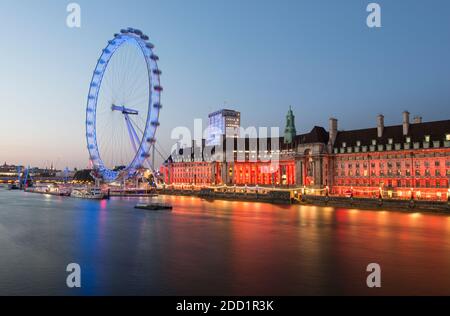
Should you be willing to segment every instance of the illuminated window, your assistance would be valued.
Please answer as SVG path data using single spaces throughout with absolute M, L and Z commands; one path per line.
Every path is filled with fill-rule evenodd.
M 388 139 L 388 143 L 392 145 L 393 144 L 393 140 L 394 139 L 390 138 Z
M 406 139 L 406 143 L 411 143 L 411 137 L 407 137 Z
M 446 134 L 446 141 L 450 141 L 450 134 Z
M 430 142 L 430 137 L 431 136 L 427 135 L 425 137 L 425 142 Z
M 359 141 L 356 142 L 356 143 L 358 147 L 361 146 L 361 142 Z
M 345 149 L 346 146 L 346 142 L 343 142 L 342 145 Z
M 376 140 L 374 138 L 372 141 L 372 145 L 376 146 L 374 145 L 376 145 Z

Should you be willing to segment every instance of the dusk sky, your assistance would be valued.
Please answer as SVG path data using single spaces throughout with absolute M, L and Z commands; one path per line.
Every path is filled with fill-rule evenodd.
M 339 129 L 355 129 L 375 126 L 377 113 L 385 114 L 386 125 L 401 124 L 401 111 L 409 110 L 412 116 L 421 114 L 425 121 L 450 119 L 450 0 L 417 1 L 375 1 L 382 7 L 382 29 L 369 29 L 366 24 L 366 7 L 371 1 L 352 0 L 336 1 L 196 0 L 133 1 L 95 0 L 65 1 L 61 0 L 1 0 L 0 5 L 0 21 L 2 32 L 0 67 L 1 122 L 0 127 L 0 162 L 48 166 L 53 162 L 57 168 L 88 166 L 88 154 L 85 142 L 85 108 L 91 75 L 101 51 L 120 29 L 128 26 L 139 28 L 149 35 L 160 58 L 159 66 L 162 70 L 163 106 L 157 138 L 167 152 L 171 146 L 170 133 L 175 126 L 192 127 L 194 118 L 206 118 L 208 113 L 225 106 L 241 111 L 243 126 L 284 126 L 286 113 L 290 104 L 296 116 L 296 125 L 298 133 L 307 132 L 315 125 L 328 127 L 328 118 L 333 116 L 339 119 Z M 66 23 L 66 5 L 74 1 L 81 5 L 81 28 L 67 28 Z

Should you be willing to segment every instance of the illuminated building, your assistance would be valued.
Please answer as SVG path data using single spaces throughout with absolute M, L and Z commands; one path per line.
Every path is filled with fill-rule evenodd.
M 240 112 L 232 110 L 227 109 L 224 109 L 208 114 L 208 128 L 207 145 L 219 145 L 221 140 L 221 136 L 230 137 L 238 137 L 240 130 Z
M 0 166 L 0 177 L 17 177 L 19 172 L 25 168 L 23 166 L 7 165 L 6 162 L 4 164 Z
M 384 126 L 384 116 L 378 115 L 376 128 L 337 132 L 334 142 L 330 140 L 333 150 L 333 178 L 332 189 L 333 193 L 341 195 L 351 191 L 354 196 L 378 196 L 381 190 L 383 197 L 406 198 L 418 198 L 438 200 L 446 200 L 448 192 L 450 175 L 450 120 L 431 122 L 423 122 L 419 116 L 410 124 L 409 112 L 403 112 L 403 125 L 389 126 Z
M 408 112 L 403 113 L 402 125 L 384 126 L 384 116 L 379 115 L 377 119 L 377 127 L 358 130 L 338 131 L 338 119 L 331 118 L 328 132 L 322 127 L 315 126 L 309 133 L 295 135 L 294 115 L 289 108 L 284 138 L 225 138 L 221 145 L 206 145 L 205 141 L 199 146 L 192 146 L 179 149 L 178 153 L 173 153 L 161 170 L 167 184 L 195 184 L 201 186 L 222 185 L 275 186 L 308 190 L 317 194 L 323 194 L 327 191 L 331 194 L 345 196 L 376 197 L 390 198 L 444 200 L 448 199 L 450 174 L 450 120 L 430 122 L 424 122 L 417 116 L 411 123 Z

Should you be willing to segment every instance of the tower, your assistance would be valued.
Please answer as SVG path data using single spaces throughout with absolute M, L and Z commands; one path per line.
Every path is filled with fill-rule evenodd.
M 295 121 L 295 117 L 292 110 L 291 106 L 290 105 L 286 118 L 286 125 L 284 135 L 284 143 L 287 144 L 291 144 L 293 141 L 296 135 Z

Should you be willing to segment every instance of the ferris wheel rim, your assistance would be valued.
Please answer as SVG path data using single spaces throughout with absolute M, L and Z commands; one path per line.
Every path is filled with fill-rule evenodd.
M 148 42 L 148 37 L 138 30 L 131 28 L 121 30 L 121 34 L 115 34 L 113 39 L 109 41 L 107 46 L 103 50 L 98 60 L 91 79 L 86 109 L 86 138 L 90 159 L 94 168 L 106 182 L 116 181 L 120 178 L 127 178 L 135 174 L 137 170 L 143 167 L 145 160 L 149 158 L 149 151 L 156 141 L 155 137 L 157 129 L 159 125 L 159 117 L 161 106 L 160 102 L 162 89 L 160 82 L 160 77 L 161 73 L 157 62 L 159 59 L 153 52 L 154 45 Z M 147 68 L 147 76 L 149 85 L 148 90 L 148 100 L 146 117 L 144 129 L 142 133 L 142 137 L 139 141 L 139 146 L 131 161 L 121 170 L 112 170 L 106 166 L 101 156 L 97 140 L 97 110 L 99 94 L 102 86 L 102 81 L 111 59 L 121 46 L 131 41 L 135 41 L 141 52 L 145 61 Z

